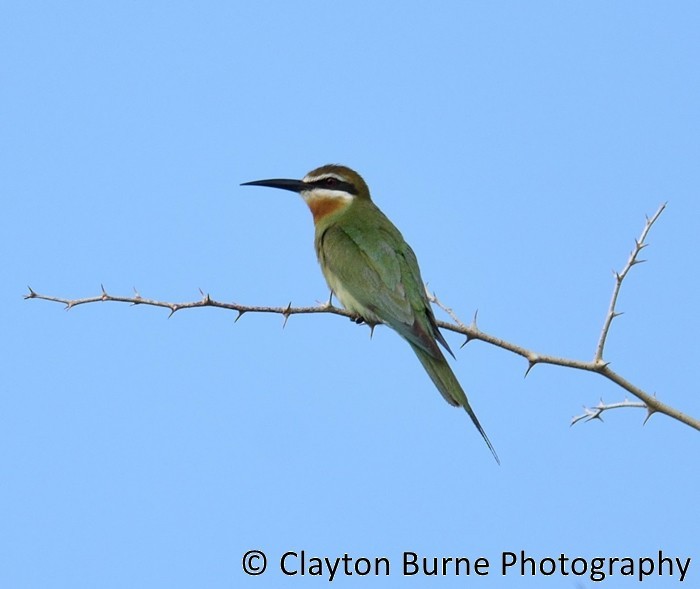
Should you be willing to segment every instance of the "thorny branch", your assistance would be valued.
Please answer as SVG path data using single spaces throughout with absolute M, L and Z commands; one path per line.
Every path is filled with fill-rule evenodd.
M 613 319 L 620 314 L 615 308 L 623 281 L 633 266 L 642 262 L 638 257 L 642 249 L 647 245 L 645 241 L 650 230 L 665 208 L 664 202 L 652 217 L 647 217 L 645 226 L 633 249 L 623 270 L 615 275 L 615 284 L 613 293 L 593 359 L 588 361 L 566 358 L 539 353 L 489 334 L 480 330 L 476 322 L 476 315 L 470 325 L 466 325 L 459 320 L 454 311 L 440 302 L 434 294 L 428 293 L 430 300 L 446 312 L 455 323 L 437 321 L 438 327 L 467 336 L 465 342 L 479 340 L 523 357 L 528 361 L 526 376 L 535 365 L 546 364 L 576 369 L 596 373 L 608 379 L 639 399 L 642 403 L 625 401 L 608 405 L 601 403 L 592 408 L 585 408 L 585 414 L 572 418 L 572 425 L 580 421 L 598 420 L 603 412 L 611 409 L 635 407 L 647 409 L 647 418 L 654 413 L 662 413 L 700 431 L 700 421 L 658 400 L 655 395 L 648 393 L 611 369 L 608 362 L 603 359 L 605 344 Z M 214 300 L 209 295 L 202 292 L 202 298 L 196 301 L 176 303 L 143 298 L 137 291 L 132 297 L 109 295 L 103 286 L 101 295 L 80 299 L 70 299 L 39 294 L 30 288 L 24 299 L 39 299 L 64 304 L 67 310 L 80 305 L 98 302 L 115 302 L 162 307 L 170 310 L 170 317 L 179 310 L 203 307 L 215 307 L 238 312 L 236 322 L 244 313 L 269 313 L 283 315 L 285 324 L 291 315 L 323 313 L 339 315 L 357 321 L 358 317 L 346 310 L 336 307 L 329 303 L 311 307 L 292 307 L 291 303 L 284 307 L 252 306 Z
M 663 203 L 651 218 L 647 217 L 645 226 L 639 238 L 635 242 L 635 246 L 632 251 L 626 264 L 621 272 L 614 272 L 615 278 L 615 285 L 608 310 L 597 346 L 595 356 L 595 362 L 602 362 L 603 353 L 610 327 L 614 318 L 622 313 L 616 311 L 616 307 L 617 301 L 623 281 L 633 266 L 646 261 L 638 259 L 639 253 L 648 245 L 644 242 L 652 226 L 666 207 L 666 203 Z
M 606 404 L 601 400 L 597 406 L 593 407 L 584 407 L 584 414 L 583 414 L 572 419 L 572 425 L 580 421 L 590 421 L 596 419 L 603 421 L 601 416 L 603 412 L 614 409 L 623 408 L 638 408 L 647 409 L 646 404 L 641 402 L 632 402 L 626 399 L 624 401 L 616 403 Z M 644 422 L 648 420 L 652 413 L 647 411 L 647 417 Z

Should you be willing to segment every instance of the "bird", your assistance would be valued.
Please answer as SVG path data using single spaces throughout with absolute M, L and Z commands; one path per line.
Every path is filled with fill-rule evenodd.
M 496 460 L 500 464 L 496 451 L 472 408 L 464 391 L 441 350 L 440 345 L 454 358 L 454 354 L 438 328 L 423 281 L 416 256 L 398 229 L 372 200 L 368 186 L 359 173 L 343 165 L 329 164 L 314 169 L 300 180 L 279 178 L 245 182 L 241 186 L 258 186 L 275 188 L 299 193 L 311 211 L 315 228 L 314 246 L 320 267 L 333 296 L 350 312 L 372 328 L 381 322 L 396 331 L 410 346 L 438 390 L 449 404 L 465 410 Z

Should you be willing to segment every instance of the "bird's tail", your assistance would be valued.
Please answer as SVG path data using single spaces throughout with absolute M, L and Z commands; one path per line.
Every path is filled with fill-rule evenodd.
M 471 407 L 465 393 L 442 353 L 438 350 L 439 357 L 435 357 L 413 343 L 409 343 L 438 390 L 450 405 L 463 407 L 468 414 L 489 448 L 499 465 L 500 461 L 494 448 Z

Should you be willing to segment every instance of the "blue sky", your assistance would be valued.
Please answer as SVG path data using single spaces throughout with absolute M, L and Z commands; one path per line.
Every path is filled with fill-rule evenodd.
M 541 366 L 524 379 L 525 361 L 477 341 L 459 350 L 460 337 L 445 335 L 458 355 L 452 365 L 502 460 L 498 468 L 465 414 L 444 403 L 404 341 L 384 327 L 370 341 L 367 328 L 330 315 L 292 317 L 283 330 L 280 316 L 235 314 L 215 309 L 186 310 L 168 319 L 164 309 L 95 303 L 66 312 L 53 303 L 21 300 L 27 284 L 44 294 L 79 298 L 107 291 L 174 301 L 196 300 L 200 289 L 221 300 L 263 305 L 312 305 L 329 295 L 313 254 L 311 218 L 301 199 L 288 192 L 238 187 L 244 180 L 301 176 L 322 163 L 341 162 L 362 172 L 376 200 L 416 251 L 429 286 L 467 322 L 478 308 L 481 329 L 538 351 L 589 360 L 593 355 L 613 285 L 611 269 L 621 269 L 645 219 L 664 201 L 670 202 L 622 292 L 606 355 L 613 367 L 637 385 L 693 416 L 700 416 L 697 312 L 700 155 L 700 8 L 693 2 L 368 3 L 279 2 L 19 3 L 3 6 L 0 28 L 1 235 L 3 252 L 0 465 L 0 587 L 325 587 L 325 578 L 283 575 L 278 560 L 288 550 L 321 557 L 389 558 L 390 577 L 336 576 L 332 586 L 593 587 L 589 577 L 500 575 L 501 553 L 523 551 L 535 558 L 692 556 L 684 587 L 700 583 L 698 432 L 660 415 L 642 426 L 643 412 L 631 409 L 608 413 L 604 422 L 568 426 L 582 406 L 623 400 L 624 393 L 595 375 Z M 399 570 L 403 550 L 424 556 L 486 558 L 493 564 L 486 577 L 404 578 Z M 240 560 L 249 549 L 263 549 L 270 562 L 263 576 L 245 576 Z M 644 587 L 677 587 L 678 577 L 652 575 Z M 617 574 L 599 585 L 636 588 L 639 581 Z

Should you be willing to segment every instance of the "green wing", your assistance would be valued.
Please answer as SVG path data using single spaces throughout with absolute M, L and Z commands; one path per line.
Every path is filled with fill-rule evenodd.
M 324 271 L 332 274 L 355 300 L 410 342 L 418 346 L 434 357 L 440 355 L 436 339 L 449 351 L 447 344 L 437 328 L 420 273 L 416 256 L 399 231 L 372 203 L 373 211 L 358 211 L 356 215 L 349 212 L 340 221 L 321 229 L 317 237 L 317 252 Z

